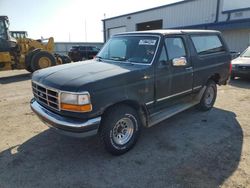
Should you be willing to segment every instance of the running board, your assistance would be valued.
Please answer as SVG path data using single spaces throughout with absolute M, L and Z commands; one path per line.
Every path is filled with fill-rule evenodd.
M 162 110 L 156 113 L 152 114 L 149 118 L 148 123 L 148 127 L 154 126 L 162 121 L 167 119 L 175 115 L 192 107 L 198 104 L 199 104 L 200 101 L 206 88 L 207 87 L 203 87 L 200 91 L 194 98 L 192 101 L 188 102 L 184 102 L 170 107 Z

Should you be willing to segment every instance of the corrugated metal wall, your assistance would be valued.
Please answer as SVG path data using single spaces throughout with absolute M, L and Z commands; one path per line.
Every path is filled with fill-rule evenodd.
M 174 28 L 192 26 L 203 24 L 211 24 L 215 22 L 216 18 L 217 6 L 218 0 L 187 0 L 186 2 L 178 3 L 173 5 L 160 7 L 153 9 L 138 12 L 116 17 L 110 19 L 106 19 L 105 22 L 106 39 L 109 39 L 108 31 L 113 28 L 120 27 L 125 27 L 126 31 L 136 31 L 136 24 L 156 20 L 163 20 L 163 28 Z M 229 46 L 230 50 L 235 51 L 243 51 L 249 44 L 249 35 L 250 31 L 247 29 L 229 29 L 222 32 Z M 235 20 L 250 19 L 250 10 L 240 11 L 231 12 L 230 14 L 223 12 L 223 2 L 227 0 L 220 0 L 219 8 L 219 13 L 217 22 L 225 22 L 231 20 Z M 200 28 L 205 28 L 204 26 Z
M 161 7 L 161 8 L 150 10 L 128 15 L 106 20 L 105 23 L 106 29 L 104 30 L 108 31 L 108 29 L 113 28 L 125 26 L 127 31 L 136 31 L 136 24 L 139 23 L 163 19 L 163 28 L 170 28 L 184 26 L 200 24 L 206 23 L 210 23 L 215 21 L 216 13 L 217 0 L 193 0 L 189 1 L 183 3 L 165 7 Z M 106 38 L 108 38 L 108 32 L 106 32 Z
M 232 30 L 224 31 L 222 32 L 225 39 L 230 49 L 230 50 L 240 52 L 244 51 L 250 44 L 250 29 L 245 29 L 243 30 Z

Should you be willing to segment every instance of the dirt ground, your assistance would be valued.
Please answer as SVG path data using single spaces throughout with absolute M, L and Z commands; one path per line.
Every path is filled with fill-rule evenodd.
M 140 138 L 133 150 L 119 157 L 112 156 L 105 151 L 97 136 L 83 139 L 77 139 L 59 135 L 46 127 L 30 110 L 29 102 L 32 97 L 30 79 L 31 75 L 24 71 L 8 71 L 0 73 L 0 90 L 1 94 L 0 103 L 0 188 L 15 187 L 121 187 L 169 187 L 173 188 L 192 187 L 250 187 L 250 81 L 240 79 L 233 81 L 228 85 L 219 87 L 217 101 L 214 108 L 208 112 L 201 112 L 194 108 L 186 111 L 151 128 L 143 130 Z

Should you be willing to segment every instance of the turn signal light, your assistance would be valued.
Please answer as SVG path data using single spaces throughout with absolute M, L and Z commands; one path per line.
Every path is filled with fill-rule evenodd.
M 88 112 L 92 110 L 92 106 L 91 104 L 81 105 L 77 105 L 69 104 L 61 103 L 61 109 L 69 111 L 85 112 Z

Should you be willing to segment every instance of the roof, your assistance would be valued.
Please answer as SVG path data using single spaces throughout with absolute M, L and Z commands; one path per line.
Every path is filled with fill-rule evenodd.
M 192 34 L 209 33 L 220 33 L 219 31 L 213 30 L 192 30 L 186 29 L 182 30 L 170 29 L 163 29 L 161 30 L 156 30 L 140 31 L 128 32 L 116 34 L 117 35 L 134 34 L 159 34 L 163 35 L 174 34 L 180 34 L 187 33 Z
M 131 16 L 131 15 L 145 12 L 158 9 L 161 8 L 169 7 L 185 3 L 192 1 L 196 1 L 194 0 L 181 0 L 181 1 L 169 4 L 156 7 L 148 9 L 143 10 L 130 13 L 117 16 L 104 19 L 101 21 L 105 21 L 121 17 L 127 16 Z

